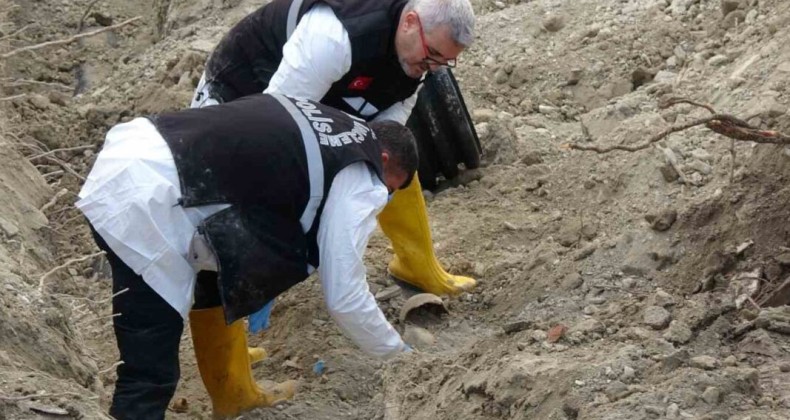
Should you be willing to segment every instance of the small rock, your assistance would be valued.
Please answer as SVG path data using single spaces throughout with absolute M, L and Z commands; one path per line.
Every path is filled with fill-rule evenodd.
M 31 94 L 28 98 L 31 105 L 39 110 L 44 111 L 48 110 L 51 106 L 51 103 L 48 97 L 38 94 Z
M 540 164 L 544 162 L 542 155 L 539 151 L 532 150 L 528 152 L 520 159 L 520 163 L 525 164 L 523 165 L 530 166 Z
M 702 399 L 709 404 L 713 405 L 718 404 L 720 400 L 721 394 L 720 390 L 716 387 L 707 387 L 702 395 Z
M 550 14 L 543 18 L 542 24 L 543 28 L 550 32 L 556 32 L 564 28 L 565 24 L 565 20 L 563 16 L 555 14 Z
M 567 84 L 573 86 L 571 85 L 576 85 L 580 81 L 583 74 L 583 69 L 577 68 L 573 68 L 570 72 L 568 76 Z
M 684 344 L 690 341 L 692 337 L 692 332 L 688 325 L 681 321 L 673 320 L 670 324 L 668 330 L 663 334 L 663 338 L 668 341 L 677 344 Z
M 729 13 L 738 9 L 742 2 L 742 0 L 721 0 L 721 6 L 722 16 L 727 16 Z
M 563 281 L 562 285 L 565 290 L 573 290 L 581 287 L 583 283 L 583 279 L 579 273 L 574 272 L 567 275 Z
M 506 334 L 511 334 L 526 330 L 532 326 L 532 322 L 523 320 L 518 321 L 510 322 L 504 325 L 503 329 Z
M 530 337 L 533 341 L 538 342 L 542 342 L 548 339 L 548 335 L 546 332 L 542 330 L 536 329 L 531 332 Z
M 547 336 L 546 341 L 550 343 L 554 343 L 560 340 L 565 333 L 569 329 L 564 324 L 559 324 L 549 329 Z
M 382 301 L 386 301 L 391 299 L 398 295 L 401 291 L 401 287 L 397 285 L 393 285 L 386 288 L 381 291 L 375 295 L 376 300 Z
M 623 398 L 631 394 L 627 385 L 619 381 L 614 381 L 608 385 L 604 391 L 605 395 L 613 402 Z
M 695 159 L 686 165 L 686 167 L 703 175 L 709 175 L 712 171 L 712 166 L 700 160 Z
M 733 355 L 729 356 L 723 360 L 723 365 L 726 366 L 732 367 L 737 366 L 737 358 Z
M 673 296 L 660 288 L 651 296 L 650 300 L 652 305 L 664 307 L 675 306 L 675 300 Z
M 751 9 L 746 15 L 744 22 L 748 25 L 753 25 L 757 20 L 758 15 L 758 11 L 755 9 Z
M 500 84 L 504 84 L 508 81 L 509 77 L 509 75 L 503 70 L 505 69 L 499 69 L 495 74 L 495 83 Z
M 629 382 L 635 378 L 635 370 L 629 366 L 625 365 L 623 369 L 623 373 L 621 374 L 620 379 L 624 382 Z
M 658 168 L 659 169 L 665 181 L 669 183 L 675 182 L 679 178 L 679 174 L 671 164 L 667 163 Z
M 670 419 L 674 419 L 678 417 L 680 412 L 680 410 L 678 404 L 674 403 L 672 403 L 667 407 L 666 412 L 666 417 Z
M 598 247 L 597 244 L 589 244 L 577 252 L 574 256 L 574 261 L 580 261 L 585 259 L 591 255 L 596 251 Z
M 699 148 L 697 149 L 696 149 L 691 152 L 691 156 L 695 158 L 696 159 L 706 162 L 711 162 L 713 159 L 713 155 L 704 149 Z
M 659 83 L 666 83 L 671 84 L 677 79 L 678 75 L 677 73 L 665 70 L 661 70 L 656 73 L 653 79 L 654 82 Z
M 677 219 L 677 212 L 673 209 L 667 209 L 658 214 L 650 213 L 644 216 L 646 221 L 651 224 L 651 228 L 657 231 L 664 231 L 668 230 Z
M 4 218 L 0 217 L 0 229 L 5 233 L 8 238 L 13 237 L 19 233 L 19 228 L 14 224 Z
M 572 332 L 580 332 L 586 334 L 597 333 L 601 333 L 605 332 L 605 327 L 599 320 L 592 318 L 588 318 L 590 319 L 585 319 L 574 325 L 569 331 Z
M 667 310 L 662 307 L 656 306 L 649 306 L 644 312 L 643 319 L 643 323 L 653 328 L 653 329 L 660 330 L 666 328 L 669 324 L 671 320 L 671 314 Z
M 489 122 L 496 119 L 496 113 L 494 110 L 486 109 L 475 109 L 472 115 L 473 119 L 476 123 Z
M 422 349 L 435 345 L 435 338 L 433 334 L 427 330 L 423 328 L 411 325 L 407 325 L 403 338 L 404 341 L 415 348 Z
M 714 370 L 720 366 L 719 360 L 711 356 L 704 355 L 700 356 L 697 356 L 690 359 L 690 366 L 700 369 L 707 370 Z
M 551 114 L 555 114 L 559 112 L 559 108 L 547 105 L 542 104 L 538 106 L 538 112 L 545 115 Z
M 728 63 L 729 63 L 730 59 L 725 55 L 723 55 L 719 54 L 714 56 L 709 59 L 708 58 L 707 64 L 711 66 L 722 66 Z

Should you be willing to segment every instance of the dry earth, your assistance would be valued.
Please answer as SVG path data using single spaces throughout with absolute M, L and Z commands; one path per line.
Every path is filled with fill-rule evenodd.
M 405 298 L 387 277 L 388 241 L 379 233 L 372 239 L 368 255 L 370 287 L 393 322 L 420 351 L 385 363 L 365 357 L 335 328 L 324 308 L 317 281 L 305 282 L 277 302 L 271 330 L 250 340 L 266 347 L 272 356 L 254 368 L 258 380 L 300 379 L 301 391 L 292 402 L 243 416 L 250 419 L 709 419 L 790 419 L 790 307 L 768 307 L 771 294 L 790 278 L 790 150 L 780 146 L 731 141 L 700 126 L 677 133 L 642 151 L 600 154 L 570 150 L 566 144 L 640 144 L 659 131 L 706 115 L 706 111 L 684 105 L 661 110 L 659 102 L 674 95 L 704 102 L 762 128 L 790 132 L 790 3 L 780 0 L 571 0 L 476 1 L 479 37 L 456 71 L 484 144 L 485 166 L 465 185 L 448 184 L 428 197 L 435 246 L 442 261 L 455 272 L 475 276 L 481 283 L 473 293 L 447 300 L 448 316 L 422 316 L 404 325 L 397 317 Z M 185 107 L 209 51 L 233 23 L 259 5 L 251 0 L 148 0 L 144 1 L 0 0 L 0 304 L 0 419 L 103 418 L 113 386 L 117 355 L 111 330 L 109 274 L 72 202 L 108 127 L 137 115 Z M 168 419 L 210 418 L 209 402 L 198 377 L 187 333 L 182 343 L 182 381 Z M 137 16 L 140 20 L 77 42 L 7 55 L 15 49 L 107 27 Z M 311 367 L 320 358 L 328 368 L 322 376 L 314 374 Z

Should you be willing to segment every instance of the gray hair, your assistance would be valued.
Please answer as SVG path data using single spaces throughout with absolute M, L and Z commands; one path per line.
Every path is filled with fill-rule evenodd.
M 440 26 L 445 25 L 449 26 L 452 38 L 458 44 L 464 47 L 468 47 L 473 43 L 474 37 L 474 33 L 475 17 L 473 9 L 469 0 L 410 0 L 405 7 L 404 12 L 408 12 L 413 10 L 417 12 L 420 18 L 424 31 L 428 32 L 434 28 Z

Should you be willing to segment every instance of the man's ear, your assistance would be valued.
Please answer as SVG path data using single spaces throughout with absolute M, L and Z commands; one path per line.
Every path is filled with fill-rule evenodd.
M 384 150 L 381 154 L 382 163 L 384 164 L 388 163 L 388 162 L 390 159 L 389 153 L 385 151 Z
M 408 12 L 404 15 L 403 24 L 403 29 L 410 29 L 416 26 L 417 24 L 417 16 L 416 12 L 413 10 Z

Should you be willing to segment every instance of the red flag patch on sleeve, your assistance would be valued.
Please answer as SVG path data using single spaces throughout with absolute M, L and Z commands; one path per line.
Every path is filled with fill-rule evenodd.
M 348 89 L 360 91 L 367 90 L 373 81 L 372 77 L 363 76 L 359 76 L 354 78 L 348 86 Z

